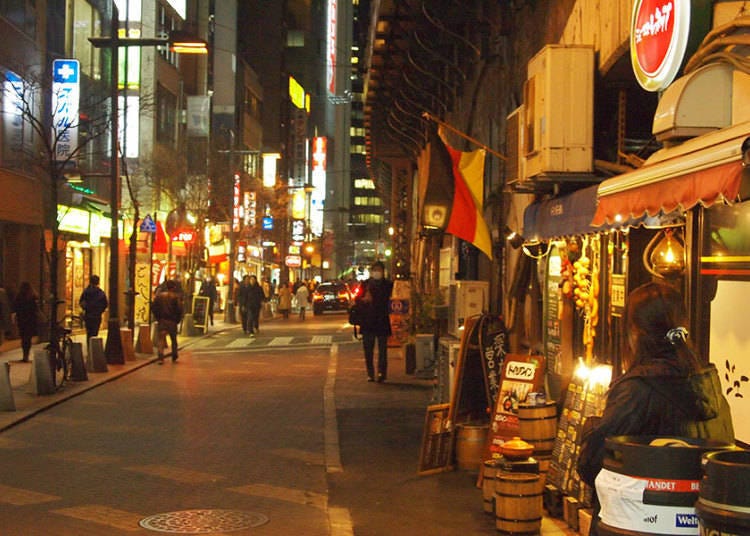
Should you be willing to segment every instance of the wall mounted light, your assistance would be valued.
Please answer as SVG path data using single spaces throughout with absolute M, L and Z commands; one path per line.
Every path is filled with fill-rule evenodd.
M 505 229 L 505 239 L 510 245 L 513 249 L 517 249 L 522 246 L 525 240 L 523 236 L 507 227 Z

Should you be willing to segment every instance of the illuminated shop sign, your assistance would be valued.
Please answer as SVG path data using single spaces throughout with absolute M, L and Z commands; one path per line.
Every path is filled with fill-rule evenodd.
M 308 216 L 310 223 L 311 232 L 316 235 L 321 235 L 323 231 L 323 215 L 326 187 L 327 153 L 327 137 L 314 137 L 312 145 L 312 183 L 314 187 L 310 200 L 310 213 Z
M 336 63 L 337 21 L 337 0 L 328 0 L 327 19 L 327 85 L 329 93 L 334 95 L 336 87 Z
M 69 160 L 78 146 L 79 104 L 80 90 L 79 72 L 80 68 L 78 60 L 72 59 L 53 60 L 52 87 L 52 135 L 55 142 L 55 159 L 59 161 Z
M 648 91 L 659 91 L 671 84 L 678 72 L 684 58 L 690 33 L 691 6 L 689 0 L 635 0 L 632 13 L 630 45 L 631 61 L 636 78 L 641 86 Z
M 191 243 L 195 241 L 196 235 L 195 231 L 189 230 L 182 230 L 176 232 L 172 234 L 170 238 L 172 242 L 180 242 Z
M 240 232 L 240 226 L 242 207 L 241 202 L 240 179 L 240 175 L 236 173 L 234 174 L 233 191 L 233 210 L 232 227 L 234 232 Z
M 294 106 L 300 109 L 306 109 L 306 104 L 305 91 L 303 87 L 298 83 L 294 77 L 290 76 L 289 79 L 289 94 L 290 100 Z M 307 111 L 309 112 L 309 108 Z

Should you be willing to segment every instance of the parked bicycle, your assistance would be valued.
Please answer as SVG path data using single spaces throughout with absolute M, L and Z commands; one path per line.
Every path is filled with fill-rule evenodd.
M 56 326 L 54 332 L 50 334 L 50 341 L 45 347 L 48 357 L 55 388 L 60 389 L 66 381 L 70 379 L 72 367 L 72 347 L 73 341 L 70 335 L 72 331 L 64 326 L 65 319 L 62 319 Z

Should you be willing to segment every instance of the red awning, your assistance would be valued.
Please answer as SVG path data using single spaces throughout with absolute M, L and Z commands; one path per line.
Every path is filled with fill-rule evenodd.
M 594 226 L 623 223 L 631 219 L 671 212 L 676 209 L 688 210 L 699 203 L 706 207 L 718 201 L 732 202 L 738 198 L 743 173 L 742 154 L 750 135 L 747 124 L 743 124 L 741 130 L 733 127 L 692 139 L 679 146 L 657 152 L 642 168 L 602 182 L 598 190 L 598 206 L 592 222 Z

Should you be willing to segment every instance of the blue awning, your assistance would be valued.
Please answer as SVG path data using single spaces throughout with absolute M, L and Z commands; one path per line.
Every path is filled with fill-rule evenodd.
M 591 224 L 597 208 L 597 195 L 598 185 L 593 185 L 563 196 L 531 204 L 525 210 L 523 235 L 526 240 L 537 240 L 541 241 L 575 235 L 594 233 L 602 231 L 603 227 L 593 227 Z

